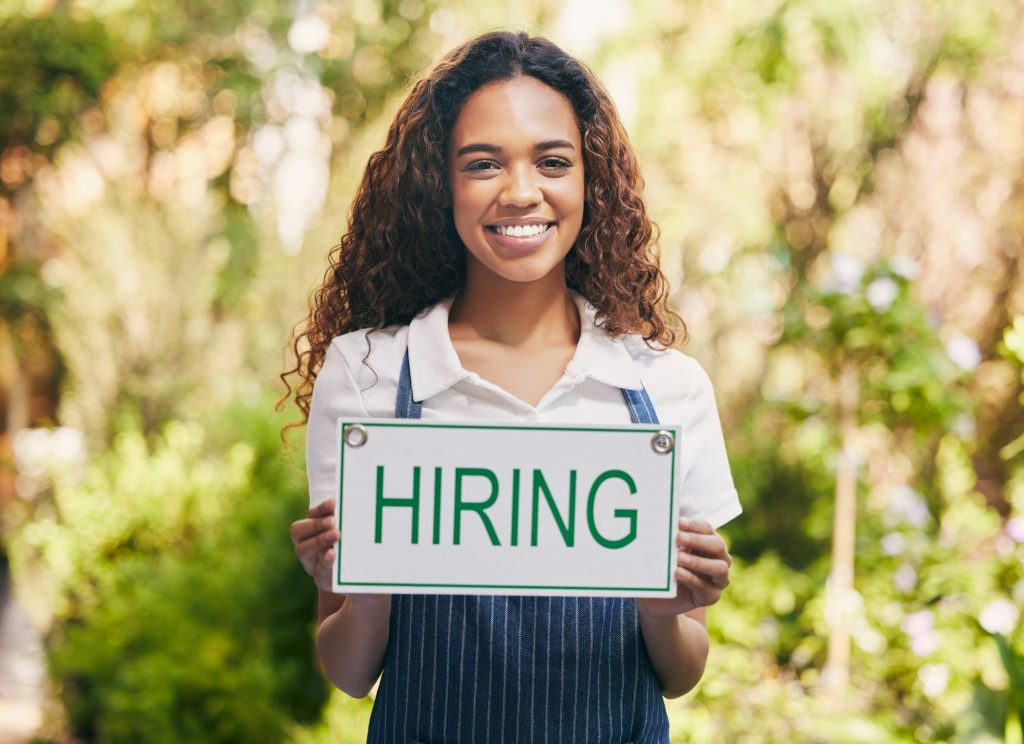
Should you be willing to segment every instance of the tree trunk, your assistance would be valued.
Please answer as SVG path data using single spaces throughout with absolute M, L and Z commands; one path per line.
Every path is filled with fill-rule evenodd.
M 840 438 L 840 452 L 837 465 L 835 503 L 831 570 L 827 595 L 827 613 L 831 622 L 827 661 L 824 673 L 825 682 L 836 704 L 840 703 L 846 691 L 849 679 L 850 641 L 850 615 L 856 606 L 853 597 L 856 522 L 856 439 L 859 384 L 855 363 L 847 362 L 841 368 L 838 398 Z

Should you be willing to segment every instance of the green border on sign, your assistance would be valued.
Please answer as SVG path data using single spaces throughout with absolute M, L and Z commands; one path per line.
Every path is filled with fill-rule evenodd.
M 341 488 L 344 478 L 344 462 L 345 440 L 342 430 L 346 423 L 371 428 L 432 428 L 534 431 L 538 430 L 636 434 L 641 433 L 655 434 L 666 427 L 648 428 L 618 428 L 586 427 L 490 425 L 458 424 L 435 424 L 410 421 L 402 423 L 353 421 L 349 422 L 339 419 L 338 424 L 339 457 L 337 511 L 338 531 L 342 530 L 341 522 L 343 493 Z M 669 505 L 670 512 L 668 541 L 670 546 L 666 582 L 663 586 L 641 587 L 538 585 L 447 583 L 367 582 L 346 581 L 345 586 L 395 586 L 404 587 L 476 589 L 526 589 L 582 591 L 593 590 L 630 592 L 635 591 L 664 591 L 670 588 L 672 573 L 672 533 L 675 523 L 672 517 L 672 509 L 674 504 L 676 447 L 672 448 L 670 466 L 672 472 Z M 341 550 L 336 548 L 336 584 L 342 585 L 341 566 Z

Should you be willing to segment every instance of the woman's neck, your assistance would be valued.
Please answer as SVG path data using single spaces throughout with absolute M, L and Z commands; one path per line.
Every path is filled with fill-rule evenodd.
M 540 280 L 522 283 L 509 281 L 493 275 L 473 276 L 471 271 L 464 288 L 455 299 L 449 314 L 449 329 L 453 339 L 473 337 L 509 346 L 528 346 L 538 344 L 577 344 L 580 332 L 580 320 L 575 302 L 565 282 L 564 267 L 559 267 Z

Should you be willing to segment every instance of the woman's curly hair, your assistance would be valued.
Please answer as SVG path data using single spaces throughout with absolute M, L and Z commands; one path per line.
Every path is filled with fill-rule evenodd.
M 598 323 L 610 334 L 640 333 L 648 344 L 671 346 L 677 341 L 671 322 L 677 322 L 685 343 L 686 323 L 667 307 L 667 283 L 652 252 L 658 229 L 648 217 L 642 197 L 643 182 L 636 158 L 611 97 L 590 69 L 545 38 L 504 31 L 484 34 L 450 51 L 427 76 L 416 82 L 388 129 L 385 146 L 370 156 L 352 205 L 347 231 L 332 250 L 324 282 L 314 294 L 310 315 L 292 343 L 297 366 L 280 375 L 287 389 L 277 408 L 293 393 L 287 378 L 298 373 L 295 399 L 305 423 L 308 419 L 314 381 L 333 338 L 351 331 L 407 323 L 421 310 L 457 293 L 465 280 L 464 248 L 454 225 L 446 173 L 448 139 L 463 104 L 472 93 L 489 82 L 530 75 L 564 95 L 573 107 L 581 133 L 585 180 L 585 201 L 582 228 L 566 260 L 566 283 L 596 307 Z

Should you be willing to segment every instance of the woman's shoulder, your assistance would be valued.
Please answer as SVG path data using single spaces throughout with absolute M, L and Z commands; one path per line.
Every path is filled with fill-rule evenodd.
M 334 337 L 330 344 L 319 377 L 325 376 L 329 379 L 339 376 L 350 378 L 356 389 L 366 392 L 369 388 L 378 388 L 383 381 L 397 383 L 397 378 L 407 343 L 409 325 L 393 325 L 382 328 L 370 328 L 353 331 Z
M 642 380 L 650 393 L 659 397 L 686 398 L 710 392 L 712 387 L 709 375 L 699 361 L 689 354 L 676 348 L 660 346 L 656 344 L 652 347 L 639 334 L 631 334 L 624 337 L 622 341 L 636 364 Z
M 375 360 L 379 358 L 391 356 L 394 352 L 400 350 L 399 357 L 403 354 L 407 343 L 408 325 L 395 325 L 380 328 L 366 328 L 349 332 L 332 338 L 330 346 L 348 360 L 354 357 L 357 363 L 365 357 Z

